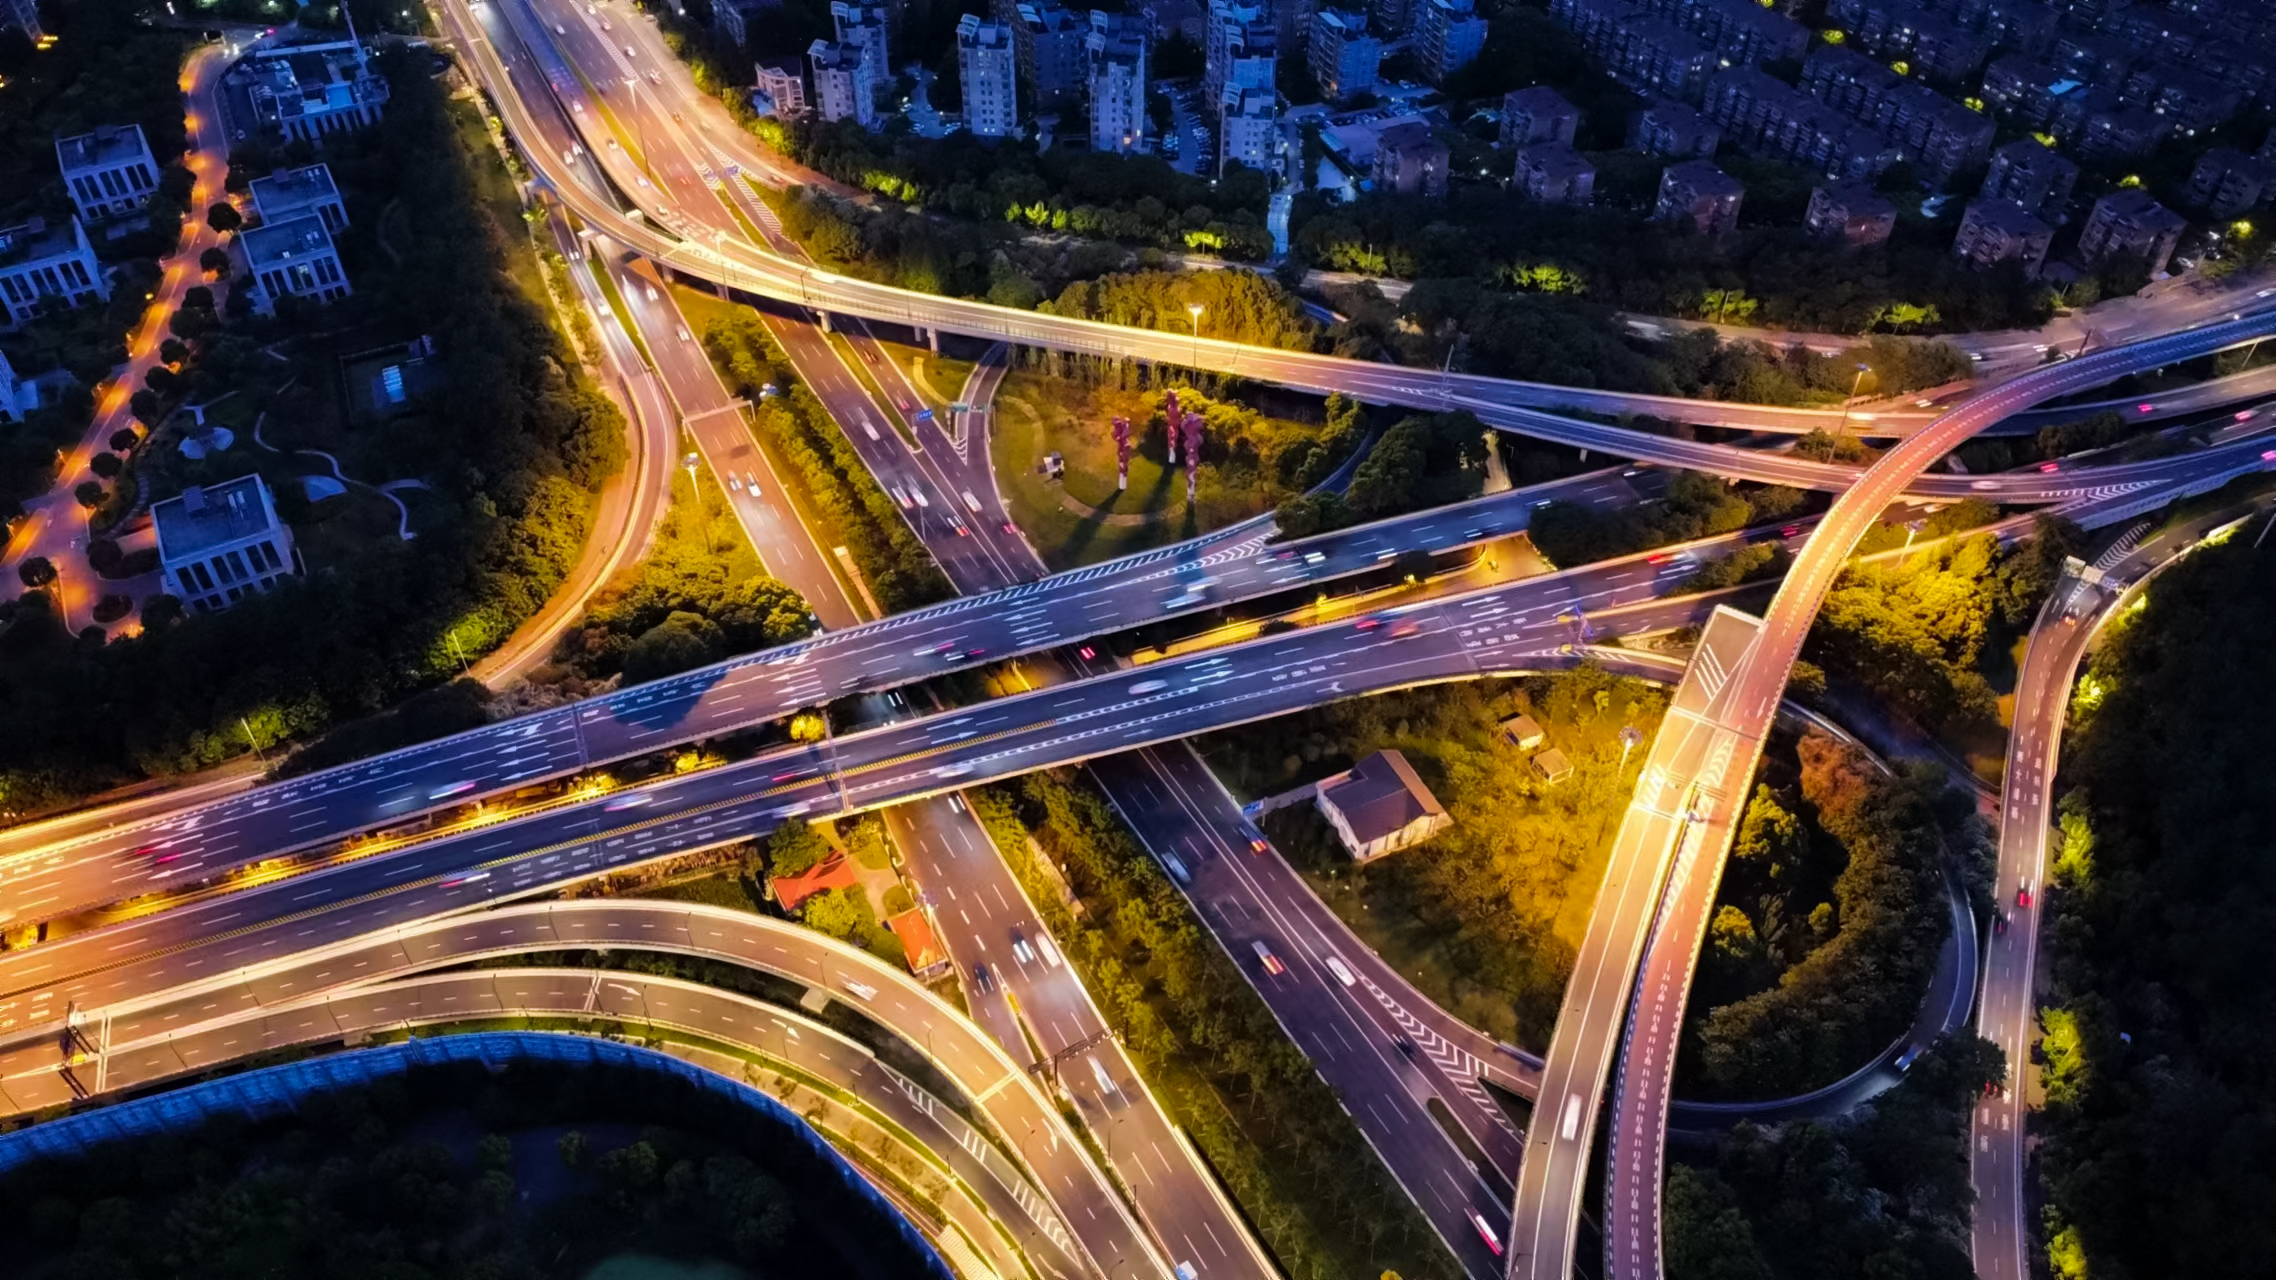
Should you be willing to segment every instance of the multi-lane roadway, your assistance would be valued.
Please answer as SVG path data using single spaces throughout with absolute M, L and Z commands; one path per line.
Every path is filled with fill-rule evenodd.
M 1788 573 L 1763 620 L 1722 615 L 1708 629 L 1681 686 L 1622 827 L 1545 1068 L 1543 1096 L 1553 1098 L 1560 1123 L 1535 1126 L 1518 1195 L 1510 1273 L 1561 1280 L 1570 1272 L 1596 1109 L 1616 1046 L 1624 1047 L 1613 1089 L 1614 1123 L 1607 1170 L 1606 1245 L 1608 1275 L 1633 1280 L 1661 1275 L 1659 1205 L 1668 1095 L 1684 1005 L 1736 816 L 1795 655 L 1856 541 L 1919 472 L 1988 424 L 2033 404 L 2108 382 L 2115 377 L 2251 342 L 2276 330 L 2276 318 L 2257 315 L 2111 350 L 2031 373 L 1972 398 L 1891 450 L 1835 502 Z

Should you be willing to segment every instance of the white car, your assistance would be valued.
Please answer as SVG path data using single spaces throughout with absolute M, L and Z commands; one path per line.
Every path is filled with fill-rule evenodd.
M 873 986 L 847 979 L 843 984 L 847 992 L 866 1002 L 873 1001 L 877 994 L 877 990 Z
M 1047 965 L 1054 968 L 1061 967 L 1062 959 L 1056 946 L 1048 934 L 1039 933 L 1034 943 Z
M 676 327 L 676 332 L 678 339 L 682 342 L 693 342 L 691 331 L 684 324 Z
M 1015 929 L 1010 932 L 1010 941 L 1015 958 L 1022 963 L 1032 963 L 1035 958 L 1034 953 L 1021 930 Z
M 1354 974 L 1340 957 L 1330 954 L 1324 957 L 1325 965 L 1341 984 L 1350 987 L 1355 985 L 1356 980 Z

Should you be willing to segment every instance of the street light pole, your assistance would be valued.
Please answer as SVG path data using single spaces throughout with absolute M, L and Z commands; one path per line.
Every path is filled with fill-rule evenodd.
M 1200 303 L 1190 303 L 1187 307 L 1193 326 L 1194 350 L 1193 363 L 1197 373 L 1199 369 L 1198 324 L 1206 308 Z M 1171 428 L 1174 432 L 1176 428 L 1174 423 Z
M 1852 390 L 1845 401 L 1840 426 L 1837 431 L 1837 435 L 1844 435 L 1854 401 L 1857 397 L 1865 373 L 1870 372 L 1870 365 L 1860 362 L 1856 367 L 1857 372 L 1853 380 Z

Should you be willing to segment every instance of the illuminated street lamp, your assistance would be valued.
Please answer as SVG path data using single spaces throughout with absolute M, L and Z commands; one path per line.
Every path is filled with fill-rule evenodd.
M 1194 366 L 1198 370 L 1199 366 L 1198 329 L 1199 321 L 1205 310 L 1204 306 L 1199 303 L 1190 303 L 1187 307 L 1193 326 L 1194 348 Z
M 1851 409 L 1861 387 L 1862 379 L 1871 370 L 1869 365 L 1861 362 L 1856 365 L 1856 374 L 1853 380 L 1852 390 L 1844 403 L 1843 413 L 1837 434 L 1846 434 L 1846 426 L 1850 416 Z

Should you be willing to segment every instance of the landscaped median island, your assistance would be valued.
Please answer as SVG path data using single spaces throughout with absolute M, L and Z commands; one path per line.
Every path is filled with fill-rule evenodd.
M 787 356 L 752 312 L 741 311 L 704 325 L 702 343 L 727 384 L 752 404 L 751 422 L 785 484 L 794 488 L 798 510 L 828 547 L 845 546 L 877 602 L 887 614 L 907 611 L 952 597 L 954 589 L 894 503 L 880 487 L 822 403 L 798 380 Z
M 1270 416 L 1236 399 L 1213 398 L 1186 386 L 1127 387 L 1127 379 L 1093 376 L 1079 366 L 1064 375 L 1031 365 L 1008 373 L 997 392 L 990 430 L 991 460 L 1010 515 L 1052 569 L 1065 569 L 1180 541 L 1262 514 L 1326 480 L 1360 443 L 1366 425 L 1358 404 L 1329 396 L 1323 422 L 1296 420 L 1294 404 Z M 1194 502 L 1186 498 L 1186 457 L 1171 464 L 1165 422 L 1166 397 L 1173 392 L 1183 413 L 1200 413 L 1205 421 Z M 1119 416 L 1130 422 L 1128 487 L 1118 488 L 1118 449 L 1112 424 Z M 1297 398 L 1275 395 L 1276 407 Z
M 966 792 L 974 809 L 1171 1119 L 1188 1134 L 1287 1276 L 1352 1276 L 1394 1271 L 1403 1277 L 1455 1280 L 1461 1269 L 1302 1053 L 1281 1031 L 1270 1011 L 1085 774 L 1057 769 Z M 1082 921 L 1074 920 L 1039 855 L 1054 864 L 1084 909 Z
M 1526 679 L 1470 681 L 1340 702 L 1199 738 L 1201 754 L 1238 798 L 1267 804 L 1260 827 L 1338 916 L 1415 987 L 1457 1017 L 1505 1041 L 1536 1050 L 1546 1046 L 1624 805 L 1666 706 L 1664 688 L 1585 667 Z M 1399 751 L 1454 822 L 1422 844 L 1358 864 L 1304 789 L 1383 749 Z

